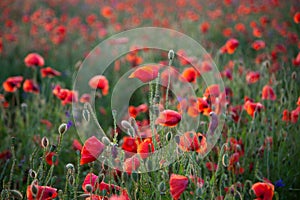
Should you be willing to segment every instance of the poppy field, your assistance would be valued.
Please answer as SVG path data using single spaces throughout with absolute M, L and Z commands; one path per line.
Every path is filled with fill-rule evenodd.
M 31 200 L 68 199 L 100 200 L 193 199 L 211 199 L 215 200 L 238 199 L 274 200 L 279 199 L 297 199 L 300 195 L 300 139 L 299 135 L 300 93 L 300 3 L 296 0 L 285 1 L 273 0 L 176 0 L 172 1 L 146 0 L 104 0 L 0 0 L 0 7 L 0 73 L 0 199 L 27 199 Z

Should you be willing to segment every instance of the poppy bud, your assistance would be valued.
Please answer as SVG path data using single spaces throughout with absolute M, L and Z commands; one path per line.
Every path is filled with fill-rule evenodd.
M 15 197 L 17 198 L 15 199 L 23 199 L 23 196 L 20 191 L 16 190 L 9 190 L 10 194 Z
M 112 142 L 108 139 L 110 138 L 104 137 L 103 137 L 101 141 L 107 146 L 109 146 L 111 143 Z
M 132 128 L 131 124 L 127 121 L 126 120 L 122 120 L 121 123 L 122 127 L 126 129 L 131 129 Z
M 75 169 L 73 164 L 72 163 L 68 163 L 66 166 L 66 168 L 68 171 L 68 173 L 72 173 L 70 174 L 74 173 L 74 169 Z
M 49 145 L 49 141 L 47 137 L 45 136 L 44 136 L 41 141 L 41 145 L 43 148 L 47 148 Z
M 65 123 L 63 123 L 59 126 L 58 131 L 60 135 L 63 135 L 67 130 L 67 124 Z
M 32 178 L 36 178 L 37 174 L 36 173 L 33 169 L 30 169 L 29 172 L 30 177 Z
M 292 78 L 294 81 L 297 77 L 297 74 L 295 70 L 292 74 Z
M 166 135 L 166 141 L 170 141 L 173 137 L 173 136 L 172 132 L 168 132 Z
M 162 182 L 164 181 L 160 182 L 158 186 L 158 190 L 159 190 L 161 194 L 165 192 L 166 191 L 166 187 L 164 182 Z
M 169 60 L 173 60 L 175 55 L 174 50 L 169 50 L 168 54 L 168 58 Z
M 89 122 L 90 118 L 90 113 L 88 109 L 83 109 L 82 114 L 83 119 L 87 122 Z
M 72 175 L 70 176 L 69 176 L 68 180 L 70 185 L 72 185 L 72 187 L 75 183 L 75 179 L 73 175 Z
M 222 157 L 222 163 L 224 167 L 227 167 L 229 162 L 228 155 L 229 154 L 224 154 Z

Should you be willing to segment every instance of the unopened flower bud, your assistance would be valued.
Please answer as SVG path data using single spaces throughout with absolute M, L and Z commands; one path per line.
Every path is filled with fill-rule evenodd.
M 67 124 L 65 123 L 63 123 L 59 126 L 58 131 L 60 135 L 63 135 L 67 130 Z

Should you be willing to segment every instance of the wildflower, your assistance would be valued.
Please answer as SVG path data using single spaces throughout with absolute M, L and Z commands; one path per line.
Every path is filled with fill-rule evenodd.
M 147 158 L 149 155 L 149 153 L 154 152 L 154 146 L 151 139 L 149 138 L 147 139 L 146 139 L 139 144 L 138 143 L 137 149 L 137 153 L 139 153 L 140 157 L 143 159 Z
M 276 95 L 272 87 L 268 85 L 265 85 L 262 90 L 262 99 L 265 100 L 272 100 L 272 101 L 276 100 Z
M 251 45 L 253 49 L 257 51 L 261 49 L 265 48 L 265 46 L 266 46 L 264 41 L 260 40 L 256 40 L 256 41 L 251 44 L 253 45 Z
M 60 76 L 61 74 L 60 72 L 55 70 L 50 67 L 45 67 L 47 68 L 42 68 L 40 71 L 42 78 L 49 77 L 51 78 L 56 76 Z
M 295 23 L 298 24 L 300 23 L 300 12 L 296 12 L 294 16 L 294 18 L 293 18 Z
M 26 66 L 29 67 L 33 67 L 38 66 L 43 67 L 44 65 L 44 58 L 40 55 L 36 53 L 31 53 L 27 55 L 24 60 Z
M 102 75 L 99 75 L 92 77 L 89 82 L 89 86 L 94 89 L 101 89 L 104 96 L 108 94 L 109 88 L 109 83 L 106 77 Z
M 77 150 L 81 151 L 82 150 L 82 146 L 80 142 L 76 139 L 74 139 L 73 142 L 72 146 L 74 150 Z
M 184 192 L 188 185 L 188 178 L 184 176 L 175 174 L 172 174 L 170 178 L 169 185 L 170 183 L 170 191 L 171 195 L 174 200 L 178 200 L 183 192 Z
M 46 155 L 45 159 L 46 159 L 47 164 L 52 165 L 58 165 L 58 163 L 57 154 L 54 152 L 48 152 Z
M 195 151 L 199 153 L 203 154 L 206 152 L 207 148 L 206 137 L 200 133 L 197 133 L 193 131 L 192 131 L 184 133 L 181 137 L 180 135 L 179 143 L 179 147 L 184 151 Z
M 104 6 L 101 10 L 101 12 L 102 16 L 108 19 L 112 17 L 113 15 L 113 9 L 112 8 L 108 6 Z
M 29 200 L 41 199 L 46 200 L 54 199 L 56 198 L 58 194 L 57 193 L 57 189 L 52 187 L 46 186 L 40 186 L 34 183 L 28 186 L 27 187 L 27 192 L 26 190 L 27 198 Z
M 165 110 L 161 112 L 160 113 L 157 119 L 156 120 L 156 124 L 160 124 L 162 126 L 174 127 L 175 126 L 181 121 L 181 116 L 178 112 L 171 110 Z
M 197 71 L 192 67 L 188 67 L 190 68 L 186 68 L 182 73 L 182 76 L 185 81 L 195 83 L 196 81 L 196 79 L 198 75 Z
M 274 185 L 270 183 L 263 182 L 259 182 L 252 185 L 252 189 L 254 192 L 257 198 L 257 200 L 272 200 L 274 193 Z
M 257 82 L 260 78 L 260 73 L 258 72 L 251 71 L 247 73 L 246 76 L 246 80 L 248 84 L 252 84 Z
M 105 145 L 101 142 L 94 136 L 93 136 L 89 138 L 85 141 L 85 142 L 83 147 L 81 151 L 81 156 L 80 165 L 81 165 L 95 161 L 98 157 L 103 151 L 105 147 Z
M 144 83 L 154 80 L 156 78 L 157 78 L 159 70 L 160 67 L 156 65 L 146 65 L 148 66 L 143 66 L 138 68 L 133 72 L 130 74 L 129 78 L 136 78 L 143 82 Z
M 21 82 L 23 81 L 23 77 L 21 76 L 12 76 L 14 77 L 10 77 L 6 79 L 7 80 L 3 82 L 3 87 L 6 92 L 14 92 L 19 88 L 21 87 Z
M 233 54 L 238 46 L 239 46 L 239 41 L 237 39 L 233 38 L 232 38 L 228 40 L 227 41 L 223 47 L 221 48 L 221 52 L 224 53 Z
M 286 186 L 285 185 L 285 184 L 282 179 L 277 180 L 275 183 L 275 187 L 277 188 Z
M 79 100 L 79 102 L 84 103 L 90 102 L 90 94 L 85 94 L 87 93 L 83 94 L 82 94 Z
M 38 94 L 39 92 L 39 87 L 34 81 L 30 79 L 26 79 L 23 84 L 23 90 L 26 92 Z
M 254 117 L 254 113 L 257 112 L 261 111 L 264 107 L 261 103 L 255 103 L 251 101 L 253 100 L 248 100 L 246 99 L 244 104 L 244 108 L 248 114 L 252 117 Z
M 94 192 L 97 188 L 96 189 L 97 185 L 96 187 L 97 183 L 97 180 L 98 176 L 96 176 L 96 175 L 92 173 L 88 173 L 85 178 L 82 185 L 82 189 L 86 192 L 88 192 L 86 188 L 87 185 L 90 185 L 92 188 L 92 192 Z
M 140 166 L 140 162 L 139 158 L 135 155 L 131 157 L 126 159 L 124 162 L 124 171 L 125 171 L 129 174 L 131 174 L 132 171 L 136 171 L 139 167 Z
M 122 149 L 129 152 L 136 153 L 137 151 L 137 146 L 136 139 L 132 137 L 125 136 L 124 138 L 123 136 L 123 140 Z

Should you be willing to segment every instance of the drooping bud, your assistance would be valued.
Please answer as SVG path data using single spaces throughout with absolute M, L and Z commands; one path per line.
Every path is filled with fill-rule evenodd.
M 63 135 L 67 130 L 67 124 L 65 123 L 63 123 L 59 126 L 58 131 L 60 135 Z
M 43 148 L 47 148 L 49 145 L 49 141 L 47 137 L 45 136 L 44 136 L 41 141 L 41 145 Z

